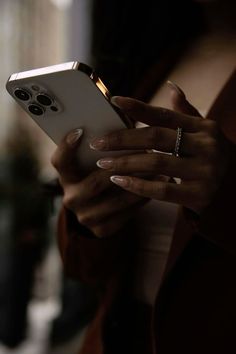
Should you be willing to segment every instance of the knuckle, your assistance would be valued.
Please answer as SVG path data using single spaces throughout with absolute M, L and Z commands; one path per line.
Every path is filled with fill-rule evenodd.
M 88 227 L 92 225 L 94 220 L 93 221 L 93 217 L 89 214 L 83 213 L 79 212 L 81 213 L 77 213 L 77 219 L 79 223 L 85 226 L 89 226 Z
M 160 117 L 166 120 L 166 119 L 169 120 L 171 119 L 170 113 L 168 109 L 166 108 L 161 108 L 160 107 L 159 112 Z
M 64 189 L 64 195 L 62 201 L 63 205 L 67 208 L 72 210 L 75 209 L 75 206 L 78 207 L 80 195 L 80 190 L 77 186 L 71 185 L 66 185 L 66 187 Z
M 67 193 L 65 194 L 64 195 L 62 202 L 64 206 L 68 209 L 72 210 L 74 206 L 74 198 L 73 198 L 69 195 Z
M 62 201 L 63 205 L 67 208 L 73 211 L 74 211 L 83 206 L 83 196 L 82 187 L 81 187 L 78 185 L 71 184 L 67 184 L 64 188 L 64 193 Z
M 162 120 L 163 120 L 164 126 L 169 127 L 176 127 L 177 123 L 176 124 L 175 119 L 173 115 L 173 112 L 166 108 L 162 108 L 158 109 L 159 118 Z
M 193 140 L 193 144 L 196 151 L 201 151 L 199 152 L 204 153 L 204 155 L 209 157 L 210 156 L 215 154 L 215 153 L 218 149 L 218 143 L 216 139 L 211 135 L 210 135 L 206 132 L 202 132 L 197 134 L 196 134 Z
M 108 230 L 106 226 L 102 224 L 96 226 L 91 228 L 92 231 L 94 235 L 98 238 L 103 238 L 107 236 L 108 234 Z
M 122 135 L 122 130 L 118 131 L 114 132 L 116 133 L 111 133 L 107 138 L 107 148 L 108 150 L 114 148 L 119 148 L 122 144 L 123 140 Z
M 217 148 L 217 141 L 214 137 L 210 136 L 207 136 L 205 139 L 205 144 L 206 148 L 213 150 L 216 150 Z
M 213 136 L 217 136 L 218 132 L 218 126 L 216 122 L 212 120 L 208 119 L 203 119 L 201 122 L 203 129 Z

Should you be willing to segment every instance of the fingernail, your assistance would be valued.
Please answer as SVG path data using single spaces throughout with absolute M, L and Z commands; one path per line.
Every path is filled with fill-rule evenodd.
M 82 136 L 83 132 L 84 131 L 80 128 L 73 130 L 68 136 L 67 135 L 66 141 L 70 146 L 74 146 L 80 138 Z
M 106 158 L 98 160 L 96 164 L 97 164 L 97 166 L 104 169 L 108 169 L 112 168 L 114 164 L 114 160 L 110 158 Z
M 119 176 L 111 176 L 110 179 L 113 183 L 119 186 L 124 187 L 128 187 L 129 183 L 129 179 L 125 177 Z
M 172 90 L 173 90 L 184 98 L 185 98 L 185 94 L 184 93 L 178 85 L 169 80 L 168 79 L 167 83 Z
M 110 102 L 114 105 L 119 108 L 123 108 L 122 107 L 120 104 L 120 96 L 112 96 L 110 100 Z
M 105 149 L 106 145 L 106 140 L 103 138 L 94 138 L 92 141 L 91 140 L 89 145 L 91 149 L 96 150 L 101 150 Z
M 127 97 L 119 96 L 113 96 L 112 98 L 111 96 L 110 102 L 117 107 L 123 110 L 132 110 L 134 105 L 135 100 L 131 98 Z

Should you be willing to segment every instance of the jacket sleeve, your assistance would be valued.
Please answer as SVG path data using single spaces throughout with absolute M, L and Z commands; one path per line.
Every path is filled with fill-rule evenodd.
M 127 254 L 127 248 L 123 249 L 123 242 L 126 237 L 128 237 L 127 232 L 121 232 L 117 235 L 107 238 L 97 238 L 87 229 L 80 224 L 78 222 L 73 213 L 62 207 L 59 217 L 58 224 L 58 230 L 57 235 L 59 248 L 64 267 L 65 273 L 69 276 L 95 287 L 103 284 L 117 272 L 121 271 L 122 265 Z

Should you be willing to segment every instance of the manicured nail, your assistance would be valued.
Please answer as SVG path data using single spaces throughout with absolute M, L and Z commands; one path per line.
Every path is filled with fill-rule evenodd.
M 111 96 L 110 102 L 117 107 L 123 110 L 132 110 L 134 105 L 135 100 L 131 98 L 127 97 L 119 96 L 113 96 L 112 98 Z
M 98 167 L 105 169 L 109 169 L 113 167 L 114 161 L 113 159 L 109 158 L 106 158 L 98 160 L 96 164 L 97 164 Z
M 167 83 L 172 90 L 173 90 L 180 95 L 185 98 L 185 94 L 184 93 L 178 85 L 169 80 L 168 79 Z
M 119 176 L 111 176 L 110 179 L 113 183 L 119 186 L 124 187 L 128 187 L 129 183 L 129 179 L 125 177 Z
M 122 106 L 120 106 L 120 96 L 112 96 L 110 100 L 110 102 L 114 105 L 119 108 L 122 108 Z
M 91 149 L 96 150 L 101 150 L 105 149 L 106 145 L 106 140 L 103 138 L 94 138 L 90 143 L 90 145 L 89 143 Z
M 80 138 L 82 136 L 83 132 L 84 131 L 80 128 L 74 130 L 67 136 L 66 141 L 70 146 L 74 146 Z

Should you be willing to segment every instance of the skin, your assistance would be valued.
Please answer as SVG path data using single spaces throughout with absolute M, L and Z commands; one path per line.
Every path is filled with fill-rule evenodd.
M 83 172 L 80 167 L 78 161 L 78 150 L 81 137 L 78 137 L 75 131 L 72 131 L 61 143 L 57 148 L 52 157 L 51 161 L 53 165 L 57 170 L 59 174 L 59 179 L 60 183 L 63 188 L 63 203 L 64 207 L 70 210 L 76 215 L 78 222 L 85 226 L 98 238 L 107 237 L 118 233 L 131 217 L 135 214 L 136 210 L 147 202 L 147 198 L 140 197 L 132 193 L 122 190 L 113 184 L 110 180 L 111 173 L 107 171 L 95 167 L 94 171 L 85 177 Z
M 171 98 L 174 111 L 154 107 L 129 98 L 117 97 L 113 102 L 132 118 L 150 125 L 150 127 L 138 129 L 121 130 L 103 137 L 98 137 L 91 142 L 90 148 L 100 150 L 133 150 L 154 149 L 169 152 L 173 151 L 176 139 L 176 128 L 180 126 L 184 132 L 180 150 L 181 157 L 176 157 L 170 154 L 152 153 L 139 153 L 117 158 L 99 160 L 98 167 L 88 176 L 84 177 L 77 160 L 80 138 L 75 130 L 69 133 L 58 147 L 52 157 L 52 163 L 59 173 L 59 179 L 64 191 L 63 204 L 76 215 L 78 221 L 85 226 L 97 237 L 107 237 L 118 233 L 130 218 L 134 216 L 137 210 L 151 198 L 181 204 L 195 211 L 199 212 L 208 205 L 216 192 L 227 169 L 227 160 L 228 148 L 227 143 L 221 135 L 215 122 L 203 119 L 194 107 L 189 104 L 183 92 L 176 86 L 171 84 Z M 132 177 L 137 172 L 143 175 L 156 176 L 148 179 Z M 181 184 L 173 183 L 172 177 L 181 177 Z M 118 179 L 110 178 L 118 174 Z
M 152 106 L 130 98 L 117 97 L 112 101 L 133 119 L 150 125 L 150 127 L 139 129 L 124 130 L 112 133 L 104 137 L 94 139 L 91 144 L 92 149 L 105 150 L 153 149 L 170 153 L 174 150 L 177 127 L 182 127 L 183 133 L 180 149 L 180 158 L 171 154 L 165 154 L 158 152 L 103 159 L 98 161 L 98 166 L 113 173 L 111 181 L 124 189 L 140 196 L 180 204 L 198 213 L 202 212 L 210 203 L 221 184 L 222 179 L 226 173 L 229 161 L 229 144 L 222 135 L 215 121 L 203 119 L 197 111 L 186 99 L 184 93 L 177 86 L 172 93 L 172 99 L 174 111 Z M 171 177 L 181 178 L 181 184 L 172 183 L 170 179 L 166 181 L 151 180 L 133 177 L 134 173 L 155 173 Z

